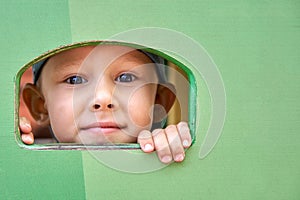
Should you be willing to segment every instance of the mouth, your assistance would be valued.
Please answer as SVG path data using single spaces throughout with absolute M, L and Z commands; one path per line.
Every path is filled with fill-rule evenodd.
M 117 124 L 113 122 L 96 122 L 82 128 L 81 129 L 81 130 L 93 133 L 108 134 L 110 134 L 114 132 L 119 131 L 124 127 Z

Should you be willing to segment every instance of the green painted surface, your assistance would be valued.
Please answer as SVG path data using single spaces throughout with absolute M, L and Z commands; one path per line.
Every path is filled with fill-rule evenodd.
M 36 1 L 4 2 L 0 7 L 1 24 L 0 73 L 2 82 L 0 108 L 0 139 L 2 146 L 0 153 L 0 199 L 85 199 L 244 199 L 299 199 L 300 173 L 300 110 L 299 106 L 300 90 L 300 67 L 299 46 L 300 30 L 299 1 L 247 1 L 230 0 L 226 1 L 150 1 L 111 1 L 54 1 L 44 2 Z M 20 149 L 15 142 L 14 129 L 14 78 L 20 67 L 47 50 L 72 42 L 93 39 L 104 39 L 122 31 L 147 26 L 170 28 L 185 33 L 203 45 L 218 66 L 225 85 L 227 100 L 227 115 L 223 133 L 215 149 L 203 160 L 199 160 L 199 150 L 209 123 L 209 101 L 200 76 L 198 86 L 200 92 L 198 109 L 202 114 L 197 133 L 196 143 L 188 150 L 186 160 L 180 164 L 173 164 L 157 171 L 143 174 L 131 174 L 114 170 L 98 162 L 89 152 L 71 151 L 32 151 Z
M 88 2 L 70 1 L 70 15 L 73 41 L 97 38 L 106 38 L 123 31 L 135 28 L 151 26 L 169 28 L 185 33 L 203 45 L 217 64 L 224 80 L 227 98 L 227 116 L 222 137 L 211 154 L 203 160 L 198 160 L 199 151 L 204 135 L 209 117 L 201 115 L 205 127 L 198 127 L 197 139 L 195 145 L 187 152 L 187 160 L 182 164 L 175 164 L 154 172 L 145 174 L 129 174 L 113 170 L 104 166 L 88 153 L 83 154 L 85 180 L 87 197 L 92 200 L 101 197 L 108 199 L 212 199 L 298 199 L 300 195 L 298 189 L 300 185 L 300 151 L 299 122 L 300 113 L 298 100 L 300 96 L 299 78 L 300 72 L 299 63 L 299 1 L 275 1 L 269 2 L 263 1 L 138 1 Z M 198 102 L 202 105 L 210 105 L 206 102 Z M 204 114 L 210 112 L 204 108 Z M 200 94 L 199 100 L 203 98 Z
M 1 35 L 0 40 L 2 45 L 0 49 L 0 74 L 2 82 L 1 87 L 0 116 L 0 139 L 1 143 L 0 158 L 0 199 L 83 199 L 85 195 L 82 168 L 82 163 L 81 152 L 51 151 L 33 151 L 22 149 L 18 146 L 15 140 L 14 125 L 14 78 L 16 74 L 22 66 L 37 56 L 46 51 L 62 44 L 71 42 L 71 38 L 68 1 L 53 1 L 49 2 L 33 1 L 7 1 L 1 3 L 0 10 L 0 16 L 1 20 L 0 24 Z

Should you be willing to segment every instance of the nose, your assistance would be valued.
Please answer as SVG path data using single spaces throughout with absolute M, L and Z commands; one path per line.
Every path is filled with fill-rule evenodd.
M 114 108 L 114 104 L 111 103 L 107 104 L 103 103 L 105 104 L 97 103 L 95 102 L 92 106 L 92 111 L 95 111 L 107 109 L 109 110 Z
M 111 111 L 117 109 L 118 105 L 117 101 L 113 98 L 114 94 L 113 95 L 114 89 L 114 85 L 108 81 L 107 80 L 103 80 L 99 82 L 95 89 L 95 92 L 89 107 L 92 112 L 103 111 Z

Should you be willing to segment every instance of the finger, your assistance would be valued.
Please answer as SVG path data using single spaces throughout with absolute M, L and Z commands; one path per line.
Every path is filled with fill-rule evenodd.
M 143 130 L 143 132 L 142 130 L 138 136 L 138 143 L 140 144 L 142 151 L 147 152 L 145 153 L 153 152 L 154 150 L 154 143 L 153 141 L 151 132 L 147 130 Z
M 30 133 L 32 130 L 32 128 L 29 121 L 26 117 L 20 117 L 19 122 L 19 127 L 21 132 L 27 134 L 25 133 Z
M 29 145 L 34 143 L 34 137 L 32 132 L 28 133 L 24 134 L 26 133 L 22 133 L 21 138 L 23 142 L 24 143 Z
M 172 155 L 173 158 L 175 162 L 181 162 L 184 160 L 185 154 L 182 142 L 181 143 L 181 138 L 178 132 L 176 125 L 168 125 L 170 126 L 166 127 L 165 131 L 169 145 Z
M 184 148 L 186 148 L 190 147 L 192 141 L 190 133 L 190 130 L 187 123 L 185 122 L 181 122 L 177 124 L 177 129 L 181 138 L 181 141 Z
M 163 129 L 157 129 L 152 132 L 152 136 L 154 143 L 155 148 L 157 152 L 158 158 L 159 156 L 160 161 L 166 164 L 170 163 L 172 161 L 172 157 L 171 150 L 170 150 L 167 138 Z

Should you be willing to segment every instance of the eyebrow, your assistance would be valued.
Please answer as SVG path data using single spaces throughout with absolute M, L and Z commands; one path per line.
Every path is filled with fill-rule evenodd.
M 80 71 L 80 67 L 85 61 L 80 60 L 82 59 L 77 59 L 71 60 L 73 59 L 70 60 L 65 62 L 65 63 L 53 65 L 53 73 L 55 77 L 57 77 L 62 74 L 65 73 L 67 73 L 71 71 L 74 72 L 74 68 L 76 72 Z M 142 58 L 138 55 L 131 55 L 131 58 L 125 57 L 122 56 L 124 55 L 120 56 L 120 57 L 123 64 L 119 66 L 119 69 L 126 68 L 131 65 L 134 64 L 138 66 L 140 65 L 147 64 L 153 64 L 155 65 L 152 60 L 145 55 L 147 57 Z M 110 65 L 114 64 L 115 60 L 112 61 L 106 64 Z M 144 58 L 148 58 L 147 60 Z
M 54 74 L 56 76 L 69 71 L 76 69 L 76 71 L 79 71 L 80 66 L 82 63 L 78 61 L 76 62 L 77 61 L 73 61 L 59 65 L 57 65 L 53 66 Z
M 127 54 L 125 54 L 119 57 L 123 60 L 121 60 L 124 65 L 131 65 L 133 64 L 138 65 L 151 64 L 155 64 L 147 55 L 143 54 L 145 57 L 142 57 L 139 55 L 132 54 L 134 55 L 127 53 L 131 56 L 130 57 L 126 57 Z M 111 64 L 115 63 L 114 62 L 110 63 Z

